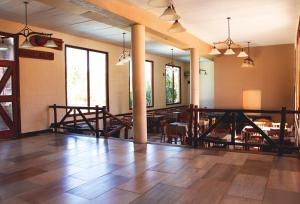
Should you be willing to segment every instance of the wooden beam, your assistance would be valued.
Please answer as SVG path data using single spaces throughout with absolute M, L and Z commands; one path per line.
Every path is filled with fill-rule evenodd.
M 140 24 L 145 25 L 146 29 L 146 37 L 160 42 L 166 44 L 168 44 L 183 50 L 187 50 L 191 48 L 199 48 L 199 56 L 207 56 L 211 48 L 211 45 L 199 39 L 190 33 L 189 32 L 177 33 L 169 33 L 168 29 L 171 25 L 171 23 L 162 20 L 157 16 L 148 11 L 137 6 L 127 1 L 121 0 L 87 0 L 85 4 L 87 7 L 82 7 L 76 4 L 64 1 L 58 0 L 36 0 L 43 3 L 44 3 L 71 13 L 76 15 L 80 15 L 102 23 L 118 27 L 130 31 L 129 27 L 134 24 Z M 95 12 L 87 9 L 88 6 L 97 8 L 100 12 Z M 115 19 L 122 23 L 119 25 L 110 19 Z M 106 15 L 107 20 L 104 19 Z M 123 26 L 127 24 L 128 27 Z
M 164 39 L 177 44 L 177 47 L 181 49 L 199 48 L 200 52 L 200 55 L 207 55 L 207 54 L 211 48 L 211 46 L 193 35 L 187 32 L 179 33 L 169 33 L 168 29 L 171 25 L 170 23 L 162 20 L 157 16 L 144 9 L 138 7 L 125 1 L 115 0 L 105 1 L 107 0 L 87 0 L 87 2 L 95 6 L 120 16 L 137 24 L 141 24 L 146 26 L 146 31 L 157 36 L 159 36 Z

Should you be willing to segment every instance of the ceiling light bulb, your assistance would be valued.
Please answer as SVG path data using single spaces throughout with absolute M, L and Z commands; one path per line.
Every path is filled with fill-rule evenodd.
M 168 7 L 163 13 L 160 17 L 160 19 L 168 21 L 175 21 L 180 19 L 180 16 L 176 14 L 176 13 L 173 7 L 172 6 L 168 6 Z
M 148 5 L 155 7 L 161 8 L 162 7 L 168 7 L 170 4 L 170 0 L 150 0 L 146 3 L 148 3 Z
M 243 47 L 240 53 L 239 53 L 237 57 L 242 58 L 248 57 L 248 55 L 243 49 Z
M 211 55 L 218 55 L 222 53 L 214 46 L 210 53 L 208 54 Z
M 180 33 L 186 31 L 186 29 L 180 24 L 178 20 L 175 20 L 175 21 L 172 25 L 168 30 L 168 32 L 173 33 Z
M 33 46 L 28 39 L 29 38 L 26 38 L 23 43 L 22 43 L 20 47 L 23 48 L 32 48 Z
M 5 44 L 3 38 L 0 43 L 0 51 L 7 51 L 8 50 L 8 46 Z
M 230 47 L 225 51 L 224 55 L 234 55 L 235 53 Z
M 44 47 L 51 48 L 57 48 L 58 47 L 54 40 L 51 38 L 45 43 L 47 44 L 44 44 Z

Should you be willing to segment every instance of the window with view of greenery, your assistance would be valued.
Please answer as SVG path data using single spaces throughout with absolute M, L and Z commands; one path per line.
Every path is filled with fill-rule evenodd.
M 165 73 L 166 81 L 166 104 L 168 105 L 180 103 L 181 95 L 181 80 L 181 68 L 176 66 L 174 66 L 166 65 Z
M 153 61 L 145 61 L 145 66 L 146 84 L 146 101 L 147 107 L 153 107 L 153 83 Z M 132 71 L 131 62 L 130 64 L 129 73 L 130 79 L 130 83 L 129 100 L 129 104 L 131 110 L 133 106 L 133 97 L 132 80 Z
M 66 73 L 67 105 L 70 106 L 103 106 L 107 106 L 106 101 L 107 92 L 106 83 L 106 77 L 107 53 L 92 50 L 83 48 L 79 48 L 70 46 L 66 46 L 65 53 L 66 51 Z

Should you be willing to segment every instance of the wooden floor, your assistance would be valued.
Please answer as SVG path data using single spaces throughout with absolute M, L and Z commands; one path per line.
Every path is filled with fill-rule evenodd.
M 7 203 L 11 204 L 18 203 L 61 203 L 65 204 L 92 203 L 102 204 L 111 203 L 121 204 L 130 203 L 161 203 L 165 204 L 184 203 L 210 204 L 219 203 L 237 204 L 246 203 L 295 203 L 300 204 L 300 160 L 295 158 L 281 157 L 241 153 L 223 152 L 222 151 L 190 149 L 173 146 L 153 145 L 136 145 L 130 142 L 111 139 L 107 140 L 71 135 L 67 136 L 50 134 L 17 140 L 0 141 L 0 203 Z

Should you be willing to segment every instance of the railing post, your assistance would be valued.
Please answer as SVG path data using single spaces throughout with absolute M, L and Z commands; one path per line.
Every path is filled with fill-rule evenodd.
M 76 111 L 76 109 L 74 109 L 73 112 L 73 120 L 74 122 L 73 127 L 76 128 L 77 124 Z
M 107 138 L 107 128 L 106 113 L 106 106 L 104 106 L 102 107 L 103 115 L 103 133 L 105 138 Z
M 57 107 L 56 106 L 58 105 L 54 104 L 53 106 L 54 114 L 54 132 L 57 133 Z
M 282 107 L 281 114 L 280 130 L 279 141 L 279 146 L 278 155 L 282 155 L 283 151 L 283 148 L 282 148 L 284 144 L 285 129 L 286 117 L 286 107 Z
M 193 136 L 194 140 L 193 143 L 194 141 L 194 147 L 197 147 L 198 145 L 198 109 L 197 111 L 198 107 L 199 106 L 195 105 L 193 110 L 194 114 L 193 113 L 194 117 L 194 119 L 193 123 L 194 121 L 193 127 L 194 125 L 194 132 Z
M 96 108 L 95 113 L 95 129 L 96 137 L 99 138 L 99 106 L 97 105 L 94 107 Z
M 193 137 L 192 139 L 193 133 L 193 129 L 192 131 L 193 123 L 193 109 L 194 105 L 192 104 L 191 103 L 188 110 L 189 114 L 189 118 L 188 129 L 188 138 L 189 136 L 188 140 L 188 144 L 191 145 L 192 145 L 193 141 L 192 143 Z
M 236 113 L 234 112 L 232 112 L 232 125 L 231 129 L 232 127 L 231 132 L 231 144 L 234 145 L 235 145 L 236 130 Z

